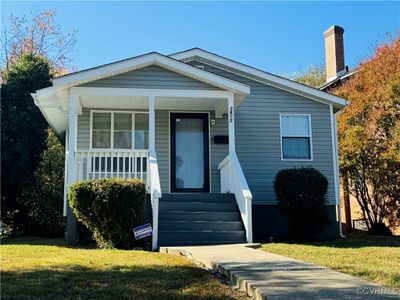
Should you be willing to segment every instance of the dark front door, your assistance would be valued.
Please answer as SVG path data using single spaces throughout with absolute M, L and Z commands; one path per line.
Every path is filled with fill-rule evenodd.
M 171 192 L 209 192 L 209 143 L 208 120 L 208 114 L 200 113 L 171 113 L 170 125 L 171 143 Z

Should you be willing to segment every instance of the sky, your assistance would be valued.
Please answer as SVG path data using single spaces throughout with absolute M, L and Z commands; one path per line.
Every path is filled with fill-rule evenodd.
M 154 51 L 164 54 L 169 54 L 191 48 L 198 47 L 261 69 L 281 75 L 288 76 L 313 64 L 323 64 L 325 58 L 323 32 L 333 24 L 341 26 L 345 29 L 344 39 L 346 64 L 351 68 L 371 54 L 374 47 L 387 38 L 387 34 L 396 35 L 400 29 L 400 1 L 390 2 L 361 2 L 328 2 L 324 1 L 302 2 L 227 2 L 155 2 L 55 1 L 51 2 L 33 1 L 28 2 L 10 1 L 1 1 L 1 15 L 6 27 L 10 13 L 16 16 L 29 15 L 31 11 L 39 11 L 47 9 L 56 9 L 56 20 L 65 32 L 76 30 L 77 41 L 72 57 L 71 66 L 79 70 Z

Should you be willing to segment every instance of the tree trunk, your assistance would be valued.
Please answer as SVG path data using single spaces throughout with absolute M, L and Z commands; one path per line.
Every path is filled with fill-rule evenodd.
M 345 218 L 345 233 L 348 234 L 352 232 L 352 226 L 350 200 L 349 185 L 349 181 L 347 173 L 343 178 L 343 192 L 344 190 L 343 197 L 344 206 Z

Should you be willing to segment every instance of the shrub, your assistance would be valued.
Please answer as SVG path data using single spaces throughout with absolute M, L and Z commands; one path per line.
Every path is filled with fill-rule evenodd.
M 370 231 L 368 233 L 371 235 L 378 235 L 391 236 L 393 235 L 390 229 L 386 224 L 382 223 L 372 223 Z
M 290 237 L 295 240 L 311 240 L 316 238 L 317 234 L 322 232 L 329 223 L 326 205 L 326 196 L 328 184 L 326 177 L 317 170 L 308 166 L 307 168 L 295 168 L 282 170 L 277 173 L 274 183 L 275 192 L 278 199 L 278 208 L 282 214 L 286 216 L 288 220 L 288 227 Z
M 131 249 L 138 244 L 133 235 L 132 229 L 137 226 L 142 225 L 144 217 L 144 205 L 146 192 L 144 181 L 135 179 L 123 179 L 109 178 L 107 179 L 98 179 L 90 181 L 78 182 L 71 186 L 68 195 L 70 204 L 78 220 L 84 224 L 93 235 L 93 237 L 99 247 L 108 248 Z

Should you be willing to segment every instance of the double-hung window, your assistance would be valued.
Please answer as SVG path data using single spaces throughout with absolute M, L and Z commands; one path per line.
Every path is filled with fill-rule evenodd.
M 281 134 L 281 145 L 282 149 L 281 158 L 284 160 L 312 160 L 312 146 L 311 123 L 311 115 L 291 114 L 280 114 Z
M 91 143 L 91 148 L 96 149 L 148 149 L 149 129 L 149 121 L 147 113 L 129 112 L 105 112 L 93 111 L 91 119 L 92 136 Z
M 111 113 L 102 113 L 104 112 L 98 113 L 97 112 L 92 114 L 92 148 L 111 148 L 111 128 L 112 130 L 111 121 Z

